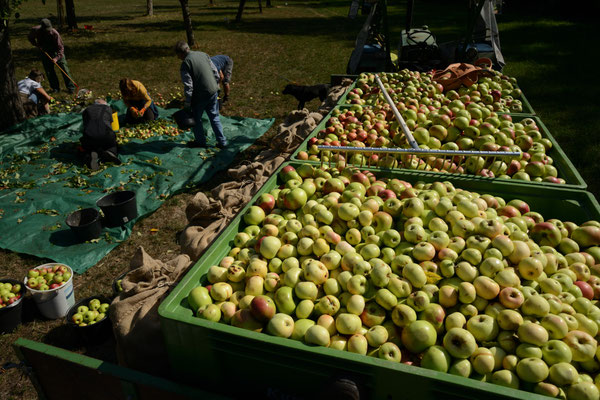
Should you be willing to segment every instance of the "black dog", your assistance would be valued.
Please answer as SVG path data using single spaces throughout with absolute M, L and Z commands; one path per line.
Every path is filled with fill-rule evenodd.
M 298 109 L 303 109 L 306 102 L 318 97 L 322 102 L 326 99 L 330 86 L 329 84 L 321 84 L 310 86 L 305 86 L 289 84 L 288 83 L 282 92 L 284 94 L 288 94 L 294 96 L 299 102 Z

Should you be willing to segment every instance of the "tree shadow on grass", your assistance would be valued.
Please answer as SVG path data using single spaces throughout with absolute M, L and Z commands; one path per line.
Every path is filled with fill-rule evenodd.
M 151 60 L 162 57 L 174 57 L 173 46 L 139 44 L 135 44 L 124 40 L 122 41 L 96 43 L 82 42 L 71 44 L 66 51 L 67 60 L 71 63 L 73 61 L 88 61 L 92 58 L 97 59 L 128 60 L 135 62 Z M 33 52 L 32 48 L 13 49 L 13 57 L 37 62 L 40 57 L 32 57 Z

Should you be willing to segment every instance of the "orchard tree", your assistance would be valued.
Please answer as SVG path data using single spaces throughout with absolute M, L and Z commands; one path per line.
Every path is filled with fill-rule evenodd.
M 18 93 L 17 80 L 16 82 L 9 32 L 9 19 L 12 14 L 18 7 L 22 0 L 0 0 L 0 132 L 25 119 L 25 114 L 22 102 Z
M 187 37 L 187 42 L 190 47 L 195 46 L 195 40 L 193 30 L 192 22 L 189 9 L 188 0 L 179 0 L 182 8 L 183 19 Z
M 146 4 L 147 8 L 146 15 L 149 16 L 153 16 L 153 0 L 146 0 Z

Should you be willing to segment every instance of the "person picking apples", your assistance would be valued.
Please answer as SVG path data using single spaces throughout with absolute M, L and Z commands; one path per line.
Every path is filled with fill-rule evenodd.
M 83 133 L 80 139 L 81 147 L 83 151 L 86 164 L 90 169 L 95 170 L 99 169 L 99 161 L 107 162 L 111 162 L 117 165 L 121 164 L 117 151 L 118 151 L 116 137 L 111 125 L 113 112 L 111 108 L 104 99 L 97 99 L 94 103 L 86 108 L 82 113 L 83 121 Z
M 127 78 L 124 78 L 119 81 L 119 86 L 122 96 L 123 101 L 128 108 L 125 120 L 126 124 L 136 124 L 142 122 L 155 120 L 158 116 L 158 109 L 148 94 L 146 89 L 141 82 Z
M 188 147 L 194 148 L 207 146 L 206 139 L 202 123 L 202 115 L 206 112 L 216 138 L 217 143 L 216 146 L 222 149 L 227 146 L 227 141 L 223 133 L 223 128 L 220 121 L 218 102 L 218 71 L 208 55 L 205 53 L 197 51 L 191 51 L 188 44 L 184 41 L 178 41 L 175 47 L 175 52 L 178 58 L 182 61 L 180 69 L 181 78 L 184 86 L 185 100 L 185 108 L 189 110 L 196 122 L 193 128 L 195 140 L 187 143 Z
M 230 91 L 230 85 L 233 66 L 233 60 L 229 56 L 225 55 L 217 55 L 210 58 L 217 69 L 219 76 L 219 83 L 222 83 L 224 93 L 221 102 L 222 105 L 228 102 L 229 95 Z

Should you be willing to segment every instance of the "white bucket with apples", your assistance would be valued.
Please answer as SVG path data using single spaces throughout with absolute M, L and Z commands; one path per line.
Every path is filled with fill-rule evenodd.
M 73 284 L 73 271 L 69 266 L 59 263 L 49 263 L 38 266 L 29 271 L 24 282 L 27 289 L 32 295 L 35 302 L 42 315 L 47 318 L 52 319 L 63 318 L 74 304 L 75 300 Z M 53 273 L 52 278 L 49 283 L 44 279 L 45 283 L 41 285 L 39 278 Z M 56 282 L 59 278 L 54 279 L 58 275 L 66 274 L 67 279 Z M 44 274 L 39 273 L 43 270 Z M 38 276 L 35 271 L 39 274 Z

